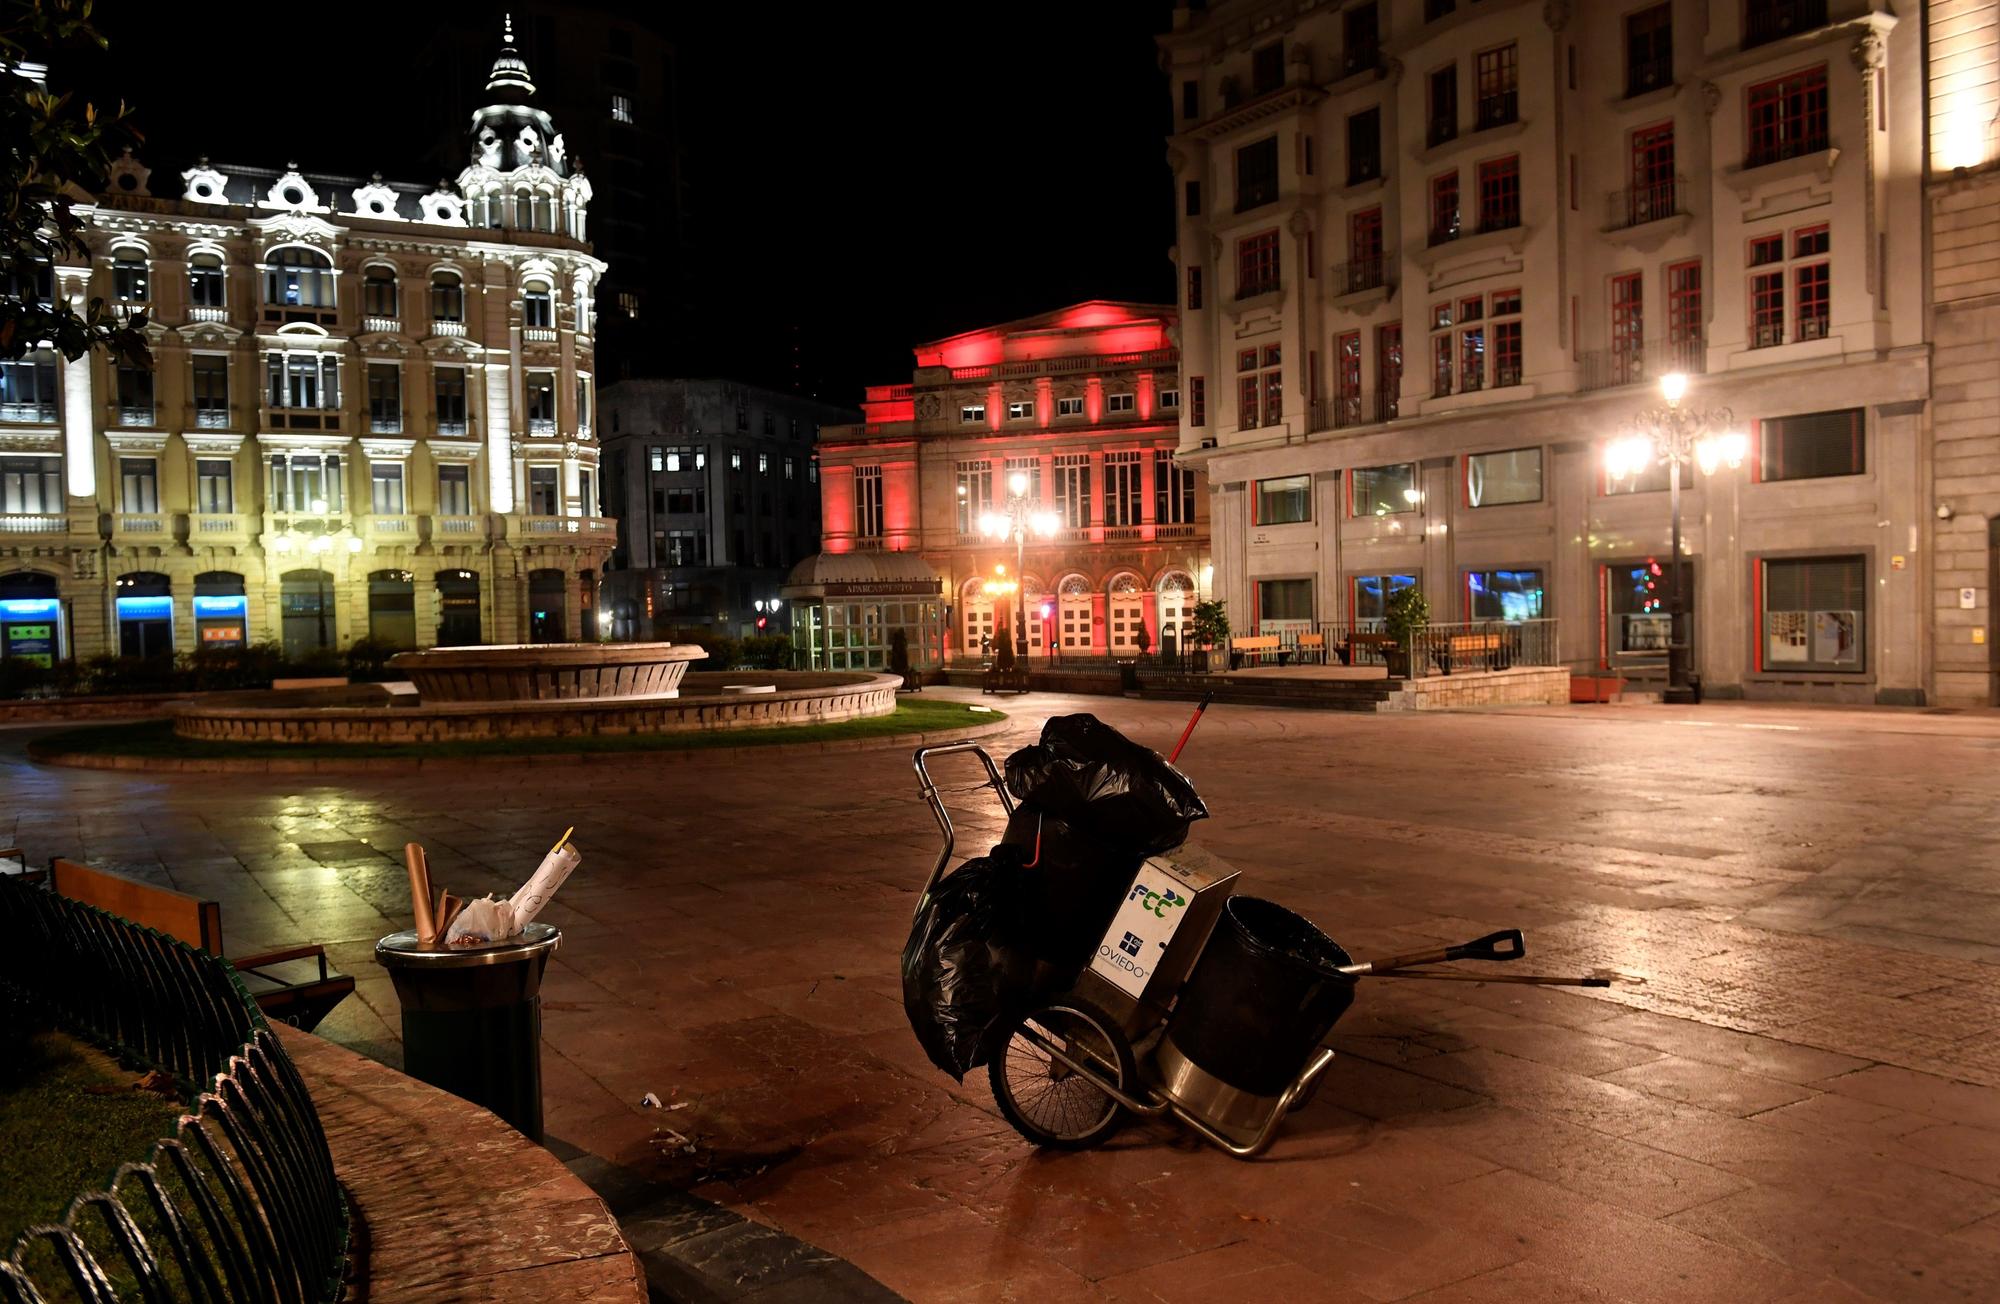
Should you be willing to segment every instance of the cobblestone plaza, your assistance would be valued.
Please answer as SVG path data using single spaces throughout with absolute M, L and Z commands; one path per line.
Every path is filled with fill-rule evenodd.
M 346 776 L 151 777 L 38 768 L 21 759 L 26 729 L 0 743 L 0 841 L 90 860 L 221 900 L 231 951 L 318 938 L 361 988 L 321 1029 L 337 1041 L 396 1063 L 398 1013 L 371 946 L 407 920 L 401 843 L 425 842 L 436 881 L 465 894 L 512 887 L 562 828 L 575 823 L 585 863 L 547 916 L 566 931 L 545 987 L 547 1128 L 551 1139 L 799 1238 L 914 1299 L 1972 1300 L 2000 1293 L 2000 1018 L 1994 844 L 2000 718 L 1985 714 L 1716 704 L 1704 708 L 1578 707 L 1391 717 L 1216 707 L 1182 759 L 1215 813 L 1194 839 L 1244 870 L 1244 888 L 1301 910 L 1361 957 L 1518 924 L 1536 973 L 1610 969 L 1620 980 L 1608 993 L 1387 980 L 1366 988 L 1337 1030 L 1330 1078 L 1262 1163 L 1244 1164 L 1137 1125 L 1094 1153 L 1037 1154 L 1001 1121 L 978 1075 L 959 1087 L 926 1064 L 901 1011 L 897 959 L 935 842 L 903 749 L 779 750 L 620 760 L 617 769 L 556 763 Z M 1171 746 L 1185 706 L 1036 695 L 1016 702 L 996 753 L 1028 740 L 1048 714 L 1091 709 L 1151 746 Z M 998 820 L 967 813 L 962 846 L 982 849 Z

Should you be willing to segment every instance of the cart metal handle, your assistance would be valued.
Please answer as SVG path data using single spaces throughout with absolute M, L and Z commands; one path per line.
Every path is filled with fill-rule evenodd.
M 972 753 L 980 759 L 988 778 L 973 787 L 994 789 L 1004 813 L 1011 816 L 1014 809 L 1000 770 L 989 753 L 976 742 L 961 742 L 917 749 L 912 763 L 920 782 L 920 794 L 930 807 L 942 834 L 943 844 L 936 862 L 918 896 L 913 919 L 948 867 L 955 850 L 955 830 L 938 786 L 929 771 L 927 762 L 934 757 L 958 753 Z

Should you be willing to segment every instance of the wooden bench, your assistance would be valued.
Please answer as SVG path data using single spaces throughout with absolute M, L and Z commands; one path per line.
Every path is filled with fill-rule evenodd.
M 224 955 L 219 903 L 57 857 L 49 865 L 50 885 L 56 893 L 155 929 L 215 956 Z M 356 987 L 354 978 L 329 971 L 322 946 L 309 944 L 229 959 L 267 1018 L 310 1031 Z M 305 962 L 317 961 L 316 977 Z
M 1297 656 L 1302 660 L 1309 657 L 1321 664 L 1325 664 L 1327 643 L 1325 635 L 1314 633 L 1302 633 L 1298 638 L 1295 650 Z
M 1239 668 L 1247 656 L 1275 655 L 1280 665 L 1286 664 L 1290 656 L 1290 650 L 1283 648 L 1280 637 L 1275 634 L 1232 638 L 1229 643 L 1231 669 Z
M 1352 666 L 1357 664 L 1356 655 L 1359 650 L 1372 649 L 1380 656 L 1397 649 L 1397 641 L 1392 637 L 1383 633 L 1354 632 L 1349 634 L 1339 650 L 1343 664 Z
M 1504 669 L 1506 645 L 1502 634 L 1496 630 L 1477 633 L 1448 636 L 1441 645 L 1433 649 L 1432 656 L 1444 674 L 1451 675 L 1454 665 L 1462 663 L 1469 664 L 1483 657 L 1487 669 Z

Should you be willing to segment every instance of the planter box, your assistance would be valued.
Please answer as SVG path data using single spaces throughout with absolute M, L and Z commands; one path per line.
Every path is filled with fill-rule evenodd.
M 1618 699 L 1625 686 L 1625 680 L 1615 675 L 1584 675 L 1572 674 L 1570 678 L 1570 702 L 1575 703 L 1608 703 Z

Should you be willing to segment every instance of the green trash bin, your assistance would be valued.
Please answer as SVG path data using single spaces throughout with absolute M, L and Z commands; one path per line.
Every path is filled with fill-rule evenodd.
M 393 934 L 378 941 L 375 958 L 390 974 L 401 1007 L 404 1067 L 410 1076 L 487 1108 L 539 1144 L 543 1140 L 540 985 L 547 961 L 561 939 L 559 929 L 540 922 L 530 923 L 520 937 L 490 946 L 449 950 L 424 950 L 412 930 Z

